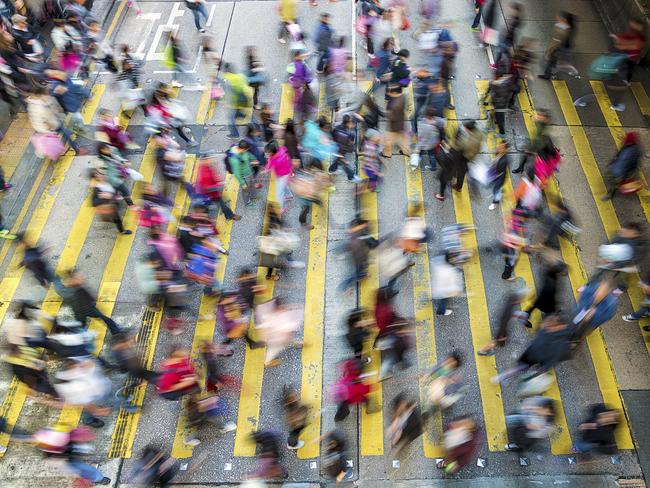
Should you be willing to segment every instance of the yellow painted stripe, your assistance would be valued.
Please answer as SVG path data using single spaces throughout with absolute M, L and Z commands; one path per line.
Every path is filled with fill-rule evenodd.
M 644 88 L 642 83 L 638 82 L 631 82 L 631 89 L 636 99 L 642 114 L 645 116 L 650 116 L 650 98 Z
M 12 235 L 18 232 L 36 194 L 39 189 L 46 172 L 47 172 L 49 165 L 43 164 L 40 169 L 33 182 L 29 193 L 23 205 L 11 230 Z M 4 262 L 5 258 L 12 246 L 13 241 L 9 240 L 5 240 L 0 250 L 0 262 Z M 2 320 L 0 317 L 0 324 Z
M 611 134 L 616 144 L 617 149 L 621 150 L 625 134 L 622 125 L 616 111 L 611 108 L 612 103 L 609 97 L 603 82 L 599 81 L 590 81 L 593 90 L 596 96 L 596 99 L 607 124 Z M 646 188 L 637 193 L 638 198 L 647 221 L 650 222 L 650 204 L 648 200 L 650 193 L 647 188 L 647 182 L 642 170 L 638 172 Z
M 118 458 L 130 458 L 141 414 L 140 410 L 132 414 L 120 409 L 116 422 L 108 454 L 109 457 Z M 150 368 L 155 354 L 156 344 L 162 318 L 164 314 L 164 305 L 158 310 L 148 307 L 145 311 L 138 337 L 138 344 L 143 344 L 145 368 Z M 167 230 L 169 234 L 176 235 L 178 224 L 182 216 L 186 214 L 190 203 L 183 185 L 179 185 L 175 196 L 173 216 L 176 220 L 169 223 Z M 210 96 L 209 88 L 203 94 L 196 116 L 196 124 L 204 124 L 209 108 Z M 195 181 L 198 168 L 195 156 L 191 156 L 193 160 L 186 162 L 184 170 L 184 180 L 189 181 Z M 134 390 L 134 403 L 139 406 L 143 404 L 147 386 L 147 382 L 143 381 Z M 209 311 L 203 312 L 205 307 L 202 299 L 200 312 L 201 316 L 208 315 Z M 229 247 L 224 234 L 221 235 L 225 246 Z M 227 239 L 229 242 L 230 226 L 227 233 Z M 227 182 L 226 193 L 229 187 Z M 141 337 L 142 333 L 147 335 Z
M 605 403 L 622 412 L 625 410 L 618 389 L 615 374 L 607 353 L 602 333 L 599 329 L 587 337 L 586 341 L 590 352 L 601 394 Z M 587 273 L 578 252 L 576 243 L 569 243 L 566 239 L 559 239 L 561 253 L 568 268 L 568 273 L 575 301 L 579 296 L 578 290 L 587 280 Z M 524 119 L 529 135 L 534 129 L 534 123 L 533 119 L 534 111 L 527 87 L 518 96 Z M 618 447 L 622 449 L 634 449 L 626 415 L 622 415 L 619 426 L 615 433 Z M 551 178 L 545 190 L 546 197 L 552 200 L 562 199 L 560 191 L 554 178 Z M 568 102 L 573 106 L 571 101 Z
M 131 249 L 136 236 L 138 213 L 131 209 L 127 209 L 123 219 L 124 228 L 133 231 L 130 235 L 117 234 L 111 254 L 105 268 L 99 288 L 98 297 L 96 305 L 101 312 L 110 317 L 113 311 Z M 141 186 L 146 182 L 152 182 L 155 166 L 155 153 L 152 140 L 146 148 L 139 170 L 143 176 L 143 180 L 135 183 L 132 194 L 139 195 Z M 98 355 L 103 346 L 107 328 L 104 323 L 96 319 L 92 319 L 88 328 L 96 334 L 95 350 Z M 60 421 L 70 425 L 78 425 L 82 409 L 76 407 L 68 406 L 63 409 L 60 416 Z
M 108 28 L 107 28 L 104 38 L 109 39 L 110 38 L 117 25 L 117 23 L 124 8 L 128 0 L 122 0 L 116 11 Z
M 280 124 L 285 124 L 288 119 L 293 117 L 293 93 L 294 91 L 292 87 L 289 83 L 283 83 L 282 87 L 280 103 L 280 109 L 278 119 Z
M 250 457 L 255 456 L 255 445 L 249 436 L 258 429 L 264 369 L 265 348 L 252 349 L 246 344 L 244 366 L 242 374 L 242 382 L 238 407 L 237 422 L 233 452 L 233 456 Z M 293 115 L 292 90 L 289 84 L 283 82 L 279 120 L 284 122 Z M 267 288 L 259 298 L 260 302 L 268 301 L 273 297 L 274 281 L 265 279 L 266 269 L 259 267 L 257 274 L 258 283 L 266 283 Z M 274 199 L 274 179 L 271 177 L 267 197 L 267 204 Z M 250 326 L 253 327 L 253 319 Z
M 322 205 L 312 205 L 312 223 L 314 227 L 309 233 L 309 254 L 306 271 L 305 307 L 304 312 L 301 395 L 302 402 L 310 407 L 310 418 L 306 428 L 301 433 L 300 439 L 306 444 L 296 452 L 299 459 L 309 459 L 319 457 L 320 450 L 322 390 L 324 324 L 325 304 L 325 278 L 328 231 L 328 206 L 329 194 L 325 193 L 322 199 Z M 322 82 L 320 89 L 319 116 L 331 120 L 332 110 L 326 105 L 325 86 Z
M 10 180 L 16 168 L 20 162 L 26 149 L 29 145 L 32 136 L 34 132 L 32 128 L 26 113 L 19 113 L 11 123 L 0 143 L 0 154 L 2 154 L 2 163 L 1 167 L 4 172 L 4 176 L 6 181 Z
M 364 345 L 364 355 L 370 355 L 372 359 L 371 366 L 366 368 L 368 373 L 373 371 L 375 375 L 369 378 L 374 382 L 373 389 L 369 396 L 369 405 L 378 411 L 369 414 L 365 405 L 360 406 L 361 410 L 361 425 L 360 446 L 361 456 L 379 456 L 384 454 L 383 433 L 383 397 L 382 384 L 377 381 L 381 365 L 381 355 L 380 351 L 373 349 L 374 335 Z M 359 288 L 359 306 L 372 314 L 375 308 L 377 291 L 379 287 L 379 280 L 378 265 L 376 260 L 370 260 L 367 279 L 361 281 Z M 360 201 L 363 218 L 367 220 L 373 236 L 378 239 L 378 218 L 377 195 L 373 192 L 361 194 Z M 358 88 L 363 91 L 369 93 L 372 81 L 359 81 Z
M 360 450 L 362 456 L 380 456 L 384 454 L 383 423 L 383 405 L 382 384 L 377 381 L 381 364 L 381 356 L 380 351 L 372 349 L 373 336 L 364 347 L 366 354 L 371 350 L 372 368 L 376 374 L 371 378 L 375 383 L 369 397 L 369 405 L 378 412 L 368 413 L 365 404 L 361 406 L 361 423 Z M 359 288 L 359 299 L 360 307 L 372 313 L 375 308 L 377 291 L 379 287 L 379 280 L 378 265 L 376 260 L 371 260 L 369 265 L 367 278 L 361 281 Z M 361 196 L 362 215 L 368 221 L 374 237 L 378 239 L 378 210 L 376 193 L 368 192 Z
M 556 411 L 555 423 L 558 428 L 558 434 L 551 437 L 551 451 L 554 455 L 571 454 L 573 445 L 562 401 L 555 371 L 551 370 L 550 372 L 554 380 L 551 387 L 545 394 L 554 400 Z M 536 288 L 529 257 L 527 253 L 521 253 L 515 267 L 515 274 L 524 280 L 528 289 L 532 292 L 530 297 L 522 305 L 522 309 L 528 308 L 532 303 L 536 295 Z M 506 181 L 503 187 L 503 195 L 500 207 L 504 218 L 508 218 L 515 204 L 512 182 L 508 173 L 506 173 Z M 488 149 L 491 154 L 496 152 L 497 137 L 493 127 L 487 134 L 487 143 Z M 489 88 L 489 80 L 476 80 L 476 85 L 478 98 L 480 101 Z M 485 107 L 481 105 L 481 112 L 486 108 L 492 108 L 491 106 Z
M 305 443 L 304 447 L 298 450 L 297 454 L 300 459 L 317 458 L 320 454 L 321 416 L 322 390 L 324 322 L 325 306 L 325 279 L 328 225 L 328 193 L 322 197 L 322 205 L 312 205 L 312 224 L 314 228 L 310 231 L 309 248 L 309 255 L 307 264 L 303 337 L 301 397 L 303 402 L 310 407 L 310 418 L 306 428 L 301 432 L 301 438 Z
M 479 357 L 476 353 L 483 345 L 491 340 L 491 333 L 489 327 L 489 317 L 476 236 L 474 231 L 469 231 L 465 245 L 476 251 L 473 257 L 464 267 L 464 272 L 471 331 L 478 379 L 481 395 L 488 447 L 489 451 L 499 451 L 504 450 L 507 439 L 504 410 L 500 385 L 491 383 L 490 378 L 497 374 L 496 361 L 494 356 Z M 460 223 L 474 225 L 467 183 L 460 192 L 452 190 L 456 219 Z M 447 110 L 448 129 L 452 138 L 457 128 L 457 119 L 455 110 Z
M 433 307 L 431 299 L 432 295 L 428 250 L 425 244 L 422 251 L 414 255 L 413 260 L 415 264 L 410 274 L 412 279 L 413 291 L 414 316 L 416 323 L 416 343 L 418 371 L 422 372 L 430 370 L 437 362 Z M 441 413 L 437 409 L 434 419 L 435 431 L 427 430 L 422 437 L 424 455 L 428 458 L 444 457 L 444 447 L 435 441 L 442 438 L 442 420 Z M 407 158 L 405 158 L 406 190 L 409 205 L 419 202 L 424 204 L 421 169 L 414 170 L 410 169 Z M 427 387 L 428 382 L 423 379 L 419 380 L 420 402 L 423 410 L 429 404 Z M 425 218 L 425 214 L 423 206 L 418 216 Z
M 92 222 L 94 214 L 89 198 L 83 202 L 72 226 L 56 267 L 55 272 L 59 273 L 75 266 Z M 64 178 L 74 159 L 74 154 L 67 154 L 56 164 L 54 173 L 48 185 L 42 194 L 41 200 L 30 222 L 29 235 L 35 242 L 39 239 L 62 184 Z M 27 390 L 14 376 L 11 383 L 7 394 L 0 409 L 1 415 L 5 417 L 10 428 L 14 426 L 22 410 L 27 394 Z M 3 294 L 0 306 L 0 323 L 3 319 L 8 307 L 19 284 L 24 268 L 17 269 L 18 264 L 22 258 L 22 254 L 15 253 L 6 273 L 14 272 L 8 287 L 4 289 L 4 280 L 0 287 L 2 293 L 10 293 L 5 300 Z M 91 120 L 105 90 L 105 85 L 96 85 L 93 89 L 89 102 L 84 106 L 83 115 L 85 121 Z M 48 290 L 41 309 L 49 315 L 56 315 L 62 305 L 52 285 Z M 0 439 L 0 445 L 6 445 L 9 440 L 7 434 L 1 434 Z M 41 181 L 36 181 L 33 187 L 34 192 L 38 187 Z M 37 211 L 42 211 L 42 215 L 36 215 Z M 48 201 L 43 200 L 47 195 Z
M 192 357 L 197 356 L 200 344 L 204 339 L 212 344 L 216 322 L 215 312 L 217 304 L 216 299 L 203 294 L 201 301 L 192 344 Z M 188 438 L 190 429 L 186 422 L 186 417 L 182 412 L 178 419 L 172 450 L 172 458 L 187 458 L 192 456 L 193 447 L 184 444 L 184 440 Z M 220 239 L 225 249 L 229 249 L 233 221 L 225 219 L 221 212 L 217 220 L 217 227 L 220 233 Z M 224 198 L 233 202 L 232 210 L 236 210 L 235 206 L 239 184 L 232 175 L 228 174 L 224 192 Z M 219 282 L 223 284 L 227 262 L 227 256 L 222 255 L 216 277 Z
M 555 91 L 574 142 L 579 160 L 596 204 L 605 231 L 609 240 L 614 237 L 620 226 L 612 201 L 602 201 L 600 197 L 605 193 L 605 185 L 579 117 L 572 102 L 571 96 L 565 82 L 553 81 Z M 630 275 L 631 282 L 635 284 L 628 288 L 627 292 L 634 309 L 638 309 L 645 299 L 645 295 L 636 284 L 640 279 L 638 272 Z M 649 321 L 646 319 L 639 321 L 641 336 L 645 335 L 642 327 Z M 650 341 L 644 341 L 649 354 L 650 352 Z M 602 100 L 602 94 L 598 95 Z

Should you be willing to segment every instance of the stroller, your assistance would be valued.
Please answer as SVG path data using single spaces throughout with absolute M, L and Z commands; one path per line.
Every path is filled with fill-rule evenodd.
M 444 253 L 449 256 L 448 262 L 455 266 L 459 267 L 470 260 L 474 254 L 474 250 L 464 246 L 463 242 L 463 238 L 469 231 L 473 230 L 473 226 L 461 223 L 456 223 L 442 228 L 440 232 L 441 246 Z

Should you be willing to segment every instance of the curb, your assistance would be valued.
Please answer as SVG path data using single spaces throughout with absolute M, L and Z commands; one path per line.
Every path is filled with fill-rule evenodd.
M 650 32 L 647 26 L 650 24 L 650 12 L 646 12 L 638 0 L 593 0 L 595 6 L 606 27 L 609 32 L 621 32 L 627 30 L 627 24 L 630 19 L 637 18 L 645 19 L 646 27 L 646 43 L 645 52 L 642 57 L 641 64 L 650 65 Z

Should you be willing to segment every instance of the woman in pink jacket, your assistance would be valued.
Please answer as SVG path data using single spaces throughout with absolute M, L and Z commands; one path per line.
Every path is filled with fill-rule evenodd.
M 293 167 L 291 159 L 285 146 L 280 146 L 274 141 L 267 145 L 268 160 L 264 171 L 273 173 L 276 179 L 275 184 L 275 198 L 282 211 L 285 211 L 285 199 L 289 198 L 290 194 L 288 188 L 288 184 L 293 171 Z
M 561 161 L 561 156 L 558 150 L 551 144 L 549 144 L 542 149 L 536 157 L 534 169 L 536 178 L 541 182 L 541 188 L 545 187 L 549 178 L 550 178 L 557 169 Z

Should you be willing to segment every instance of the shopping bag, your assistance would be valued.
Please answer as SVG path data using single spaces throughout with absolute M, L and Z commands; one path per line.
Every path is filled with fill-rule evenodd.
M 144 177 L 142 174 L 135 170 L 131 168 L 126 168 L 126 171 L 130 179 L 134 181 L 141 181 Z
M 414 170 L 418 168 L 420 163 L 420 155 L 419 153 L 415 151 L 411 153 L 409 160 L 409 164 L 412 170 Z
M 210 97 L 213 100 L 218 100 L 223 98 L 225 94 L 225 90 L 219 85 L 214 85 L 211 90 Z
M 367 19 L 365 15 L 360 15 L 357 19 L 355 28 L 358 33 L 364 36 L 367 34 Z
M 139 106 L 145 104 L 146 100 L 144 94 L 144 90 L 141 88 L 136 88 L 134 89 L 128 89 L 122 102 L 122 106 L 123 110 L 128 111 L 135 110 Z
M 486 44 L 494 46 L 498 45 L 498 39 L 499 35 L 497 30 L 489 27 L 485 27 L 481 33 L 481 40 Z
M 55 162 L 65 151 L 65 145 L 56 133 L 37 133 L 32 136 L 32 142 L 35 148 L 36 155 L 42 158 L 47 158 Z

